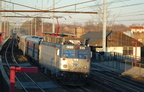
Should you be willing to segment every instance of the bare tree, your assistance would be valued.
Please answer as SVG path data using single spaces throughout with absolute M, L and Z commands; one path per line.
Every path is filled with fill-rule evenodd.
M 95 7 L 92 7 L 90 8 L 94 11 L 100 12 L 98 14 L 94 15 L 92 15 L 92 22 L 93 20 L 97 26 L 97 30 L 95 31 L 102 31 L 103 23 L 103 12 L 102 14 L 103 10 L 103 5 L 99 2 L 101 1 L 97 1 L 95 4 Z M 119 15 L 116 15 L 115 13 L 115 15 L 110 12 L 112 11 L 108 10 L 108 8 L 111 4 L 111 3 L 107 5 L 107 27 L 113 26 L 115 23 L 115 22 Z M 96 21 L 94 21 L 94 20 L 95 20 Z

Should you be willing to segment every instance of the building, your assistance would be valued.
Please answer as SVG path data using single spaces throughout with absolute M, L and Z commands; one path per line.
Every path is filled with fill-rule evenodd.
M 133 33 L 135 39 L 143 43 L 144 45 L 144 26 L 133 26 L 129 27 L 131 28 L 131 33 Z
M 79 28 L 81 27 L 75 29 L 75 33 L 76 37 L 80 38 L 82 34 L 83 36 L 84 32 L 84 28 Z
M 143 44 L 137 40 L 127 35 L 122 32 L 117 32 L 107 31 L 106 34 L 106 46 L 107 52 L 112 53 L 110 52 L 118 53 L 122 55 L 132 56 L 132 57 L 136 56 L 138 57 L 136 58 L 140 60 L 143 56 Z M 88 44 L 92 47 L 92 51 L 95 52 L 100 52 L 104 51 L 102 49 L 102 31 L 100 32 L 89 32 L 81 36 L 81 38 L 82 38 L 86 39 Z

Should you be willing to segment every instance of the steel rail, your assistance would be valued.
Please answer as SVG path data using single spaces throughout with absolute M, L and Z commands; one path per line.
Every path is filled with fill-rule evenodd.
M 11 68 L 9 68 L 10 66 L 8 62 L 7 55 L 6 55 L 9 47 L 12 41 L 13 40 L 11 40 L 8 45 L 5 51 L 5 59 L 9 69 Z M 17 77 L 16 78 L 16 79 L 18 82 L 22 87 L 25 91 L 26 92 L 28 92 L 23 85 L 22 83 L 21 85 L 21 83 Z
M 25 73 L 24 73 L 26 76 L 27 77 L 39 88 L 42 92 L 45 92 L 34 80 L 29 77 L 31 76 L 29 76 Z M 16 65 L 20 67 L 20 66 L 17 61 L 15 57 L 14 58 L 14 54 L 13 51 L 14 53 L 13 47 L 12 49 L 12 55 L 14 62 L 15 60 Z M 14 41 L 12 44 L 12 47 L 14 46 Z
M 125 77 L 123 78 L 122 78 L 118 76 L 113 72 L 105 72 L 107 73 L 103 73 L 109 76 L 113 77 L 117 79 L 125 82 L 139 87 L 143 88 L 144 83 L 140 83 L 139 85 L 139 82 L 130 80 L 130 79 Z
M 133 88 L 126 86 L 126 83 L 125 85 L 117 82 L 115 81 L 114 80 L 114 78 L 109 79 L 111 78 L 106 78 L 106 76 L 102 76 L 102 74 L 98 73 L 93 73 L 92 75 L 96 76 L 100 76 L 100 78 L 101 78 L 108 81 L 117 85 L 119 85 L 119 88 L 121 86 L 122 87 L 128 89 L 126 90 L 131 90 L 133 92 L 141 92 Z M 129 83 L 129 85 L 130 85 L 130 84 Z M 112 79 L 113 79 L 113 80 L 112 80 Z
M 119 80 L 124 81 L 127 83 L 137 86 L 143 88 L 144 83 L 137 81 L 133 79 L 131 79 L 127 77 L 123 76 L 125 77 L 120 77 L 118 76 L 122 74 L 114 71 L 108 71 L 103 73 L 104 75 L 105 73 L 105 75 L 113 77 Z M 93 65 L 90 65 L 94 68 L 99 66 Z

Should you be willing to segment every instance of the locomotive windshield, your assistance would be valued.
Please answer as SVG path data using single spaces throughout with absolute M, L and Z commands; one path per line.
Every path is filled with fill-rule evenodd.
M 64 50 L 63 56 L 67 58 L 74 58 L 75 56 L 75 51 L 73 50 Z
M 78 51 L 78 58 L 83 59 L 88 59 L 88 55 L 87 51 Z
M 84 59 L 88 59 L 89 58 L 88 53 L 86 50 L 81 51 L 79 50 L 64 50 L 63 53 L 63 57 L 68 58 L 75 58 Z

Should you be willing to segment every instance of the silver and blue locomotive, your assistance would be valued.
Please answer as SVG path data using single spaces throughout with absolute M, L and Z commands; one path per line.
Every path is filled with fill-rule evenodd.
M 40 66 L 44 73 L 45 73 L 52 76 L 67 85 L 83 85 L 86 81 L 89 76 L 90 72 L 90 62 L 91 54 L 90 47 L 85 45 L 84 43 L 85 41 L 81 39 L 72 38 L 68 37 L 58 37 L 46 36 L 44 39 L 40 37 L 35 37 L 31 36 L 25 38 L 25 42 L 26 46 L 23 52 L 32 59 Z M 21 48 L 20 46 L 19 48 Z

